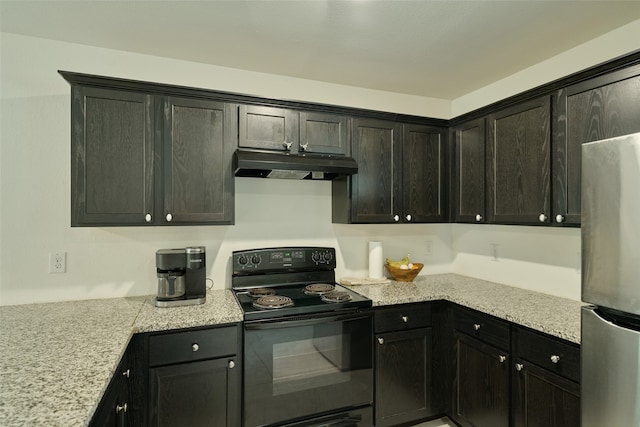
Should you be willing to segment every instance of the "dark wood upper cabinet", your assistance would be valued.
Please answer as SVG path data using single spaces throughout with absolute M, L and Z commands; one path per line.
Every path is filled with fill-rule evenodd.
M 72 226 L 110 226 L 188 224 L 232 224 L 234 219 L 232 157 L 237 139 L 237 118 L 235 105 L 211 101 L 174 97 L 164 97 L 129 91 L 72 85 Z
M 445 222 L 447 200 L 446 183 L 447 179 L 446 170 L 446 134 L 443 128 L 418 125 L 404 125 L 403 132 L 403 140 L 401 145 L 403 178 L 400 193 L 402 197 L 401 222 Z
M 124 91 L 72 86 L 72 107 L 71 216 L 71 225 L 145 225 L 147 218 L 155 216 L 154 206 L 156 167 L 154 156 L 155 149 L 153 109 L 154 99 L 149 95 Z
M 581 203 L 581 145 L 585 143 L 624 135 L 640 131 L 640 66 L 635 66 L 579 83 L 560 90 L 556 97 L 556 123 L 553 171 L 554 197 L 553 221 L 558 224 L 580 225 Z
M 333 188 L 333 222 L 376 223 L 437 222 L 446 220 L 446 137 L 446 128 L 406 124 L 374 119 L 354 118 L 352 125 L 352 154 L 358 163 L 358 173 L 347 179 L 334 181 Z
M 247 105 L 240 105 L 239 110 L 239 148 L 245 148 L 284 151 L 295 153 L 307 153 L 345 155 L 349 153 L 348 124 L 348 119 L 345 115 L 308 111 L 298 111 L 282 108 Z
M 550 187 L 551 175 L 551 100 L 548 95 L 540 98 L 514 106 L 488 116 L 487 121 L 488 130 L 487 153 L 487 197 L 489 218 L 490 222 L 505 224 L 550 224 L 551 211 L 551 191 Z
M 163 220 L 172 223 L 233 223 L 234 213 L 232 158 L 235 149 L 236 133 L 234 106 L 219 102 L 183 98 L 167 97 L 164 104 L 164 216 Z
M 454 129 L 455 139 L 455 166 L 453 194 L 454 200 L 453 205 L 455 222 L 467 222 L 480 223 L 485 222 L 486 213 L 485 208 L 485 175 L 486 171 L 485 164 L 486 157 L 485 148 L 485 118 L 480 118 L 458 126 Z

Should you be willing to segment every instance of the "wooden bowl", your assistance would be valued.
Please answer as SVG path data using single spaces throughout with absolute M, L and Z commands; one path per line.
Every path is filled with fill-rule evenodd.
M 412 282 L 422 269 L 425 265 L 421 263 L 413 263 L 413 269 L 403 269 L 396 267 L 390 266 L 389 264 L 385 264 L 385 268 L 391 275 L 395 281 L 404 282 Z

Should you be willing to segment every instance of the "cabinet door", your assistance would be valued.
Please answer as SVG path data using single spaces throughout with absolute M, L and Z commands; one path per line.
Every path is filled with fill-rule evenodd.
M 455 165 L 455 203 L 455 222 L 485 222 L 485 119 L 481 118 L 462 125 L 455 129 L 455 150 L 456 154 Z
M 131 380 L 132 373 L 131 360 L 132 362 L 131 346 L 129 346 L 118 366 L 92 418 L 89 427 L 122 427 L 133 426 L 133 418 L 131 415 L 134 406 L 131 391 Z
M 446 178 L 445 167 L 445 130 L 441 128 L 415 125 L 405 125 L 403 130 L 402 153 L 402 161 L 403 179 L 398 197 L 403 199 L 401 217 L 402 222 L 441 222 L 445 220 L 446 211 L 445 182 Z
M 610 74 L 571 86 L 559 92 L 557 98 L 557 118 L 558 126 L 555 141 L 554 158 L 554 222 L 570 225 L 579 225 L 581 212 L 581 147 L 583 143 L 640 132 L 640 69 L 640 65 L 616 73 Z
M 487 149 L 488 172 L 487 176 L 488 204 L 491 222 L 509 224 L 548 224 L 550 213 L 550 139 L 550 97 L 543 97 L 536 100 L 519 105 L 489 116 L 488 120 L 489 134 Z
M 519 427 L 580 427 L 580 409 L 579 384 L 575 383 L 518 358 L 515 365 L 517 368 L 514 383 L 515 388 L 514 411 L 514 426 Z
M 296 111 L 281 108 L 245 105 L 239 106 L 239 139 L 238 146 L 242 148 L 250 148 L 297 152 L 299 141 L 299 117 Z
M 432 350 L 431 343 L 431 328 L 421 328 L 406 331 L 386 333 L 377 335 L 376 350 L 376 396 L 375 400 L 376 426 L 390 426 L 422 419 L 433 415 L 430 407 L 431 369 Z
M 509 355 L 494 347 L 460 333 L 455 333 L 456 349 L 456 360 L 454 394 L 454 412 L 453 416 L 458 423 L 464 426 L 485 427 L 500 427 L 509 425 Z
M 315 153 L 343 155 L 347 155 L 349 151 L 348 126 L 347 117 L 342 115 L 314 112 L 300 112 L 300 142 L 299 151 Z
M 164 202 L 163 223 L 218 224 L 233 224 L 234 215 L 232 156 L 234 149 L 236 130 L 235 109 L 233 105 L 210 101 L 171 97 L 166 99 L 164 110 Z
M 72 103 L 71 226 L 143 225 L 154 220 L 154 144 L 152 98 L 148 95 L 123 91 L 72 86 Z
M 354 119 L 352 130 L 352 153 L 358 164 L 358 173 L 351 177 L 351 223 L 389 223 L 398 222 L 400 218 L 399 205 L 395 196 L 399 190 L 401 177 L 399 173 L 399 166 L 401 125 L 394 122 L 370 119 Z
M 239 426 L 238 416 L 239 412 L 237 399 L 233 399 L 235 392 L 232 385 L 238 383 L 238 369 L 233 367 L 234 361 L 226 358 L 216 359 L 154 368 L 150 369 L 149 417 L 152 426 L 174 426 L 178 427 L 187 426 L 193 427 L 204 426 Z

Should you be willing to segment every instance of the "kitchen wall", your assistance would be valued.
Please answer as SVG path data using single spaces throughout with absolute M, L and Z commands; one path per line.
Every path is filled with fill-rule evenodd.
M 302 244 L 333 245 L 339 250 L 337 276 L 364 276 L 367 272 L 367 241 L 382 240 L 386 257 L 399 258 L 410 252 L 414 260 L 426 262 L 424 273 L 458 272 L 579 300 L 579 278 L 576 255 L 579 250 L 579 230 L 520 227 L 435 224 L 431 225 L 340 225 L 331 223 L 330 203 L 331 183 L 236 178 L 236 226 L 182 227 L 70 228 L 70 108 L 68 84 L 56 73 L 59 69 L 86 73 L 214 89 L 275 98 L 292 99 L 443 118 L 449 118 L 477 104 L 492 102 L 492 94 L 523 91 L 539 83 L 525 76 L 494 85 L 490 95 L 479 91 L 468 99 L 450 101 L 390 93 L 289 78 L 2 33 L 0 37 L 0 127 L 0 305 L 151 294 L 155 292 L 154 250 L 195 244 L 207 246 L 207 268 L 216 288 L 228 287 L 230 251 L 243 248 Z M 627 26 L 606 36 L 612 47 L 610 58 L 629 46 Z M 67 273 L 48 274 L 49 252 L 67 252 Z M 563 68 L 564 75 L 607 59 L 599 52 L 591 55 L 588 46 L 578 52 L 584 57 L 573 69 Z M 491 244 L 498 244 L 498 260 L 494 260 Z M 554 65 L 540 64 L 539 73 Z M 569 64 L 577 53 L 568 52 Z M 640 21 L 632 23 L 638 31 Z

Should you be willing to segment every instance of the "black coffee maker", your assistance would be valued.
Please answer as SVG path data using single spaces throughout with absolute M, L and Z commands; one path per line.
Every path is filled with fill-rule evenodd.
M 158 282 L 158 291 L 155 306 L 160 307 L 168 307 L 203 304 L 206 300 L 206 256 L 204 247 L 187 247 L 178 249 L 161 249 L 156 252 L 156 263 Z

